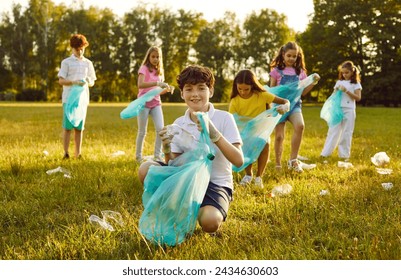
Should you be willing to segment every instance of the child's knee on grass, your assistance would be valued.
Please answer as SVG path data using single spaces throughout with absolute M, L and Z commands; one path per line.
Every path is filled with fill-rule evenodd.
M 224 219 L 223 216 L 219 210 L 212 206 L 208 205 L 205 206 L 201 208 L 200 208 L 198 217 L 199 223 L 202 228 L 202 230 L 208 233 L 213 233 L 217 231 L 221 225 Z
M 149 169 L 151 165 L 160 165 L 157 162 L 149 161 L 142 163 L 138 169 L 138 177 L 141 183 L 143 184 Z

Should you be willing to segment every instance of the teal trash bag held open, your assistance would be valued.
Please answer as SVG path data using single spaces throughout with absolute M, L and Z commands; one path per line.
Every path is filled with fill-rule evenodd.
M 315 74 L 311 74 L 306 78 L 302 80 L 290 83 L 284 85 L 280 85 L 273 87 L 264 86 L 265 90 L 279 97 L 286 99 L 290 101 L 290 110 L 286 113 L 281 116 L 280 122 L 284 121 L 292 113 L 294 108 L 297 103 L 301 98 L 302 92 L 303 94 L 304 89 L 315 82 L 314 78 Z
M 341 107 L 342 92 L 341 90 L 337 90 L 327 99 L 323 105 L 320 113 L 320 117 L 327 122 L 327 123 L 329 127 L 333 127 L 337 125 L 342 122 L 344 115 L 343 111 Z
M 141 233 L 148 240 L 155 244 L 161 245 L 174 246 L 183 242 L 187 236 L 192 234 L 196 226 L 199 209 L 207 189 L 210 179 L 211 167 L 215 152 L 208 133 L 208 115 L 202 113 L 197 115 L 203 129 L 200 135 L 199 143 L 195 149 L 184 153 L 175 159 L 170 161 L 168 166 L 151 166 L 145 179 L 144 184 L 144 192 L 142 198 L 144 209 L 139 222 L 139 229 Z
M 83 120 L 85 119 L 87 110 L 88 102 L 87 97 L 85 93 L 85 87 L 78 85 L 73 85 L 70 90 L 66 105 L 66 117 L 74 127 L 78 127 Z
M 240 133 L 243 143 L 242 149 L 244 157 L 244 163 L 241 167 L 237 167 L 233 165 L 232 169 L 236 172 L 239 172 L 246 168 L 250 164 L 251 164 L 257 160 L 259 156 L 269 139 L 271 134 L 281 117 L 281 115 L 277 112 L 275 107 L 272 108 L 261 113 L 254 118 L 249 118 L 241 116 L 234 114 L 234 118 Z
M 145 108 L 147 102 L 151 101 L 151 100 L 163 91 L 163 89 L 159 87 L 156 87 L 130 103 L 125 109 L 120 112 L 120 118 L 123 119 L 127 119 L 135 117 Z

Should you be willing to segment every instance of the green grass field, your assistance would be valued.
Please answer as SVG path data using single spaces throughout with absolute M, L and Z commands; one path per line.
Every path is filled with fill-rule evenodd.
M 264 177 L 265 188 L 235 186 L 234 200 L 231 205 L 228 218 L 217 235 L 213 237 L 203 233 L 198 226 L 193 236 L 177 247 L 163 248 L 151 244 L 142 237 L 137 227 L 142 210 L 141 198 L 142 188 L 136 177 L 138 165 L 134 160 L 135 142 L 137 128 L 136 119 L 120 120 L 119 113 L 128 104 L 92 104 L 89 108 L 83 144 L 83 160 L 62 161 L 61 124 L 62 104 L 32 104 L 0 103 L 0 260 L 47 259 L 109 259 L 174 260 L 189 259 L 195 260 L 224 259 L 318 260 L 357 259 L 368 260 L 401 259 L 401 109 L 389 108 L 358 108 L 351 160 L 354 168 L 346 169 L 337 167 L 338 158 L 334 157 L 325 165 L 318 161 L 327 131 L 326 123 L 319 117 L 320 107 L 303 107 L 306 127 L 300 154 L 309 158 L 311 163 L 317 163 L 317 168 L 299 175 L 286 171 L 282 174 L 274 173 L 274 152 Z M 89 215 L 100 215 L 103 210 L 117 211 L 122 214 L 124 226 L 114 224 L 116 231 L 110 232 L 90 223 Z M 384 151 L 391 157 L 388 167 L 394 171 L 389 175 L 379 175 L 370 160 L 374 153 Z M 170 123 L 185 111 L 184 104 L 164 104 L 165 124 Z M 293 193 L 284 197 L 269 197 L 272 187 L 285 183 L 293 185 Z M 152 155 L 154 138 L 153 125 L 150 121 L 144 154 Z M 46 171 L 60 166 L 71 172 L 71 178 L 66 178 L 60 173 L 47 175 Z M 287 125 L 287 134 L 283 159 L 288 159 L 291 125 Z M 382 182 L 392 182 L 395 187 L 386 191 L 382 186 Z M 124 151 L 125 155 L 112 157 L 113 152 Z M 328 190 L 328 195 L 320 196 L 320 190 Z M 243 174 L 234 174 L 237 183 Z M 226 109 L 227 105 L 221 104 L 218 108 Z

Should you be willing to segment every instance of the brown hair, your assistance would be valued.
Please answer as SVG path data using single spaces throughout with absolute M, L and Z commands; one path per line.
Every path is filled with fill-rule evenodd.
M 300 75 L 302 69 L 306 74 L 306 68 L 304 60 L 304 56 L 302 48 L 295 42 L 288 42 L 280 48 L 276 56 L 270 65 L 272 69 L 276 67 L 280 70 L 284 70 L 285 66 L 283 55 L 289 50 L 296 50 L 297 52 L 297 58 L 295 62 L 293 68 L 294 66 L 297 75 Z
M 177 76 L 176 80 L 179 87 L 182 91 L 186 84 L 190 84 L 195 85 L 199 83 L 205 83 L 210 89 L 214 87 L 214 85 L 215 79 L 213 74 L 209 68 L 197 65 L 192 65 L 187 67 Z
M 84 35 L 80 34 L 75 34 L 71 36 L 70 41 L 70 46 L 75 49 L 89 46 L 89 43 Z
M 231 99 L 235 97 L 240 94 L 239 93 L 237 88 L 237 84 L 243 84 L 250 85 L 251 87 L 251 91 L 257 93 L 266 91 L 257 79 L 256 76 L 251 70 L 247 69 L 242 69 L 244 70 L 239 71 L 235 77 L 233 83 L 232 90 L 230 98 Z
M 341 72 L 342 67 L 347 69 L 353 73 L 350 80 L 351 83 L 359 83 L 360 81 L 360 76 L 358 68 L 352 63 L 354 62 L 347 60 L 349 61 L 345 61 L 339 65 L 338 69 L 339 73 L 338 78 L 340 80 L 344 80 L 344 78 Z

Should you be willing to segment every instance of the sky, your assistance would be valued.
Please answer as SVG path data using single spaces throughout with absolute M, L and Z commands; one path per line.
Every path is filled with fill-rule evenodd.
M 285 14 L 288 20 L 287 24 L 297 32 L 301 32 L 305 30 L 308 22 L 308 15 L 313 13 L 313 0 L 195 0 L 197 1 L 189 0 L 83 0 L 85 8 L 92 6 L 96 6 L 100 8 L 108 8 L 112 9 L 114 13 L 120 16 L 142 3 L 156 4 L 160 8 L 166 8 L 174 10 L 181 9 L 189 11 L 195 11 L 203 13 L 205 19 L 210 21 L 214 19 L 222 19 L 225 11 L 231 11 L 235 13 L 239 19 L 243 19 L 253 11 L 257 11 L 266 8 L 274 10 L 281 14 Z M 11 10 L 12 3 L 19 3 L 25 8 L 28 4 L 29 0 L 0 0 L 0 13 Z M 64 3 L 67 7 L 78 0 L 53 0 L 57 4 Z

